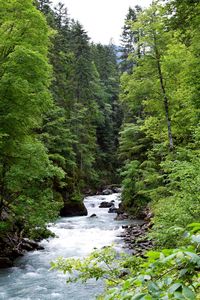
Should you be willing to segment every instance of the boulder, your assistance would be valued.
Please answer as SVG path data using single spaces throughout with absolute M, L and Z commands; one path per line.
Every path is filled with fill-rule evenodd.
M 117 213 L 118 212 L 118 208 L 117 208 L 113 206 L 114 207 L 110 207 L 108 211 L 108 213 Z
M 106 189 L 102 191 L 102 194 L 105 195 L 109 195 L 113 193 L 114 192 L 110 189 Z
M 121 213 L 117 215 L 115 219 L 115 220 L 119 221 L 128 219 L 128 214 L 124 213 L 121 214 Z
M 82 216 L 86 216 L 88 213 L 86 208 L 83 202 L 75 201 L 66 201 L 63 208 L 61 209 L 60 214 L 61 217 L 65 217 Z
M 44 247 L 41 246 L 36 242 L 27 238 L 24 238 L 22 242 L 21 247 L 22 249 L 27 251 L 40 250 L 44 250 Z
M 0 257 L 0 269 L 3 268 L 8 268 L 13 266 L 13 262 L 7 257 Z
M 121 193 L 122 191 L 122 189 L 118 187 L 113 187 L 112 189 L 113 193 Z
M 97 218 L 97 215 L 96 214 L 92 214 L 91 216 L 90 214 L 90 218 Z
M 113 204 L 115 203 L 104 201 L 100 203 L 99 208 L 109 208 L 115 205 Z

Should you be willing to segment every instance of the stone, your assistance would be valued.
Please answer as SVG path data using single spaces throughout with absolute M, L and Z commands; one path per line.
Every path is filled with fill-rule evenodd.
M 41 246 L 36 242 L 27 238 L 24 238 L 21 246 L 22 248 L 23 249 L 28 251 L 37 250 L 44 250 L 44 247 Z
M 114 192 L 110 189 L 106 189 L 102 191 L 102 195 L 109 195 L 113 193 Z
M 130 227 L 127 225 L 122 225 L 122 229 L 128 229 Z
M 121 214 L 121 213 L 117 215 L 115 219 L 115 220 L 119 221 L 128 219 L 128 214 L 124 213 Z
M 121 193 L 122 191 L 122 189 L 118 187 L 113 187 L 112 189 L 113 193 Z
M 113 206 L 114 207 L 110 207 L 108 211 L 108 213 L 117 213 L 118 212 L 118 208 L 117 208 Z
M 87 210 L 83 202 L 75 201 L 66 201 L 63 208 L 61 209 L 60 214 L 61 217 L 65 217 L 82 216 L 87 216 L 88 214 Z
M 118 213 L 121 214 L 122 214 L 126 211 L 125 210 L 123 206 L 123 203 L 121 202 L 120 201 L 119 206 Z
M 7 257 L 0 257 L 0 269 L 3 268 L 8 268 L 13 266 L 13 262 Z
M 96 214 L 92 214 L 91 216 L 90 214 L 90 218 L 97 218 L 97 215 Z
M 132 250 L 132 254 L 138 256 L 144 257 L 146 252 L 153 248 L 153 241 L 148 239 L 149 223 L 149 222 L 142 220 L 136 220 L 135 218 L 134 224 L 131 224 L 126 227 L 122 227 L 125 229 L 123 238 L 125 243 L 126 243 L 128 248 Z
M 104 201 L 100 203 L 99 208 L 109 208 L 113 206 L 115 205 L 111 202 L 108 202 Z

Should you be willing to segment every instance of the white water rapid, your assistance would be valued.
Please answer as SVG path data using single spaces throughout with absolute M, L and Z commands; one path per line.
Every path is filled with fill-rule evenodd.
M 115 206 L 118 207 L 120 194 L 113 194 L 106 196 L 94 196 L 85 198 L 85 204 L 88 210 L 88 216 L 84 217 L 61 218 L 49 227 L 55 233 L 57 237 L 42 241 L 41 245 L 45 247 L 45 250 L 31 252 L 16 261 L 15 267 L 8 269 L 0 270 L 0 300 L 90 300 L 94 300 L 96 295 L 102 292 L 103 288 L 102 282 L 97 282 L 92 280 L 87 284 L 83 285 L 79 283 L 66 285 L 66 275 L 56 271 L 49 271 L 51 261 L 55 260 L 58 256 L 69 257 L 83 257 L 90 253 L 94 248 L 98 248 L 115 243 L 120 247 L 122 246 L 122 239 L 118 236 L 122 230 L 122 225 L 127 223 L 124 221 L 114 221 L 115 214 L 109 214 L 107 208 L 98 208 L 101 201 L 115 201 Z M 91 214 L 96 214 L 98 218 L 89 218 Z

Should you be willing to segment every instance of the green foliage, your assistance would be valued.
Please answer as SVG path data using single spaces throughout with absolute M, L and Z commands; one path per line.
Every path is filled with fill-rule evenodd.
M 136 54 L 139 56 L 141 55 L 140 51 L 142 50 L 137 45 L 141 37 L 141 32 L 138 30 L 134 30 L 134 31 L 131 29 L 132 25 L 132 23 L 137 21 L 137 16 L 141 13 L 142 9 L 141 7 L 137 5 L 134 9 L 130 7 L 129 6 L 128 12 L 126 16 L 122 34 L 121 39 L 121 45 L 120 50 L 121 54 L 120 59 L 120 70 L 123 74 L 123 72 L 132 73 L 132 69 L 134 65 L 136 62 L 133 58 L 132 53 Z
M 199 180 L 198 170 L 199 162 L 199 137 L 197 128 L 199 123 L 199 54 L 199 47 L 197 43 L 199 36 L 199 3 L 194 2 L 191 6 L 184 1 L 169 1 L 165 4 L 161 1 L 154 1 L 151 6 L 138 14 L 132 25 L 131 29 L 133 34 L 137 31 L 141 33 L 140 38 L 136 46 L 142 49 L 141 56 L 133 52 L 132 59 L 136 61 L 131 72 L 121 74 L 121 92 L 120 96 L 124 111 L 124 122 L 121 130 L 120 139 L 119 156 L 123 161 L 124 165 L 121 170 L 123 190 L 122 199 L 130 211 L 136 211 L 147 202 L 152 202 L 151 206 L 155 216 L 153 220 L 154 224 L 152 235 L 156 238 L 158 245 L 170 247 L 181 243 L 181 234 L 188 224 L 199 220 L 199 198 L 198 194 Z M 185 18 L 180 29 L 177 25 L 177 20 Z M 191 14 L 186 17 L 187 13 Z
M 12 222 L 8 229 L 18 224 L 18 230 L 23 231 L 29 234 L 31 229 L 37 226 L 42 226 L 53 217 L 57 216 L 60 206 L 58 202 L 54 201 L 53 192 L 51 188 L 53 178 L 61 178 L 65 175 L 60 168 L 53 165 L 49 160 L 46 149 L 39 139 L 37 132 L 42 124 L 43 114 L 52 107 L 52 98 L 48 89 L 50 84 L 51 76 L 51 67 L 48 62 L 48 56 L 49 36 L 51 35 L 44 16 L 35 8 L 30 0 L 23 1 L 17 1 L 11 0 L 4 3 L 0 1 L 0 12 L 1 16 L 0 31 L 1 35 L 0 44 L 0 62 L 1 66 L 0 79 L 0 104 L 1 116 L 0 125 L 1 129 L 0 160 L 0 217 L 3 228 Z
M 178 228 L 186 228 L 187 225 L 192 222 L 197 222 L 200 218 L 200 212 L 199 207 L 200 203 L 199 194 L 199 182 L 200 178 L 198 170 L 200 162 L 199 160 L 199 156 L 185 150 L 180 149 L 179 156 L 179 160 L 172 162 L 170 159 L 163 163 L 164 171 L 169 174 L 168 177 L 169 181 L 166 186 L 169 196 L 164 198 L 160 197 L 158 201 L 153 204 L 155 213 L 154 223 L 155 237 L 157 238 L 159 246 L 160 245 L 164 244 L 168 246 L 174 246 L 177 242 L 181 241 L 182 231 Z M 188 155 L 190 160 L 186 160 Z M 182 156 L 186 159 L 181 159 Z
M 102 251 L 96 250 L 89 256 L 83 259 L 85 260 L 71 258 L 67 260 L 61 257 L 55 262 L 51 262 L 51 269 L 56 269 L 70 275 L 67 279 L 67 283 L 79 281 L 85 282 L 91 278 L 95 278 L 97 280 L 101 278 L 107 279 L 108 278 L 115 278 L 120 274 L 120 270 L 115 266 L 111 264 L 115 262 L 116 256 L 116 251 L 110 247 L 105 247 Z
M 89 187 L 94 188 L 106 184 L 111 183 L 115 169 L 114 152 L 116 151 L 117 137 L 119 126 L 115 118 L 118 96 L 118 72 L 116 62 L 116 55 L 111 46 L 94 45 L 90 45 L 89 38 L 80 23 L 69 19 L 66 8 L 60 3 L 55 11 L 51 11 L 55 18 L 54 27 L 57 31 L 56 36 L 52 40 L 53 46 L 50 54 L 54 77 L 51 88 L 56 105 L 45 119 L 42 136 L 49 151 L 50 157 L 56 164 L 62 162 L 62 167 L 66 175 L 65 180 L 54 184 L 56 191 L 62 194 L 67 194 L 69 198 L 82 198 L 79 194 Z
M 200 258 L 199 245 L 200 247 L 199 223 L 190 224 L 191 233 L 187 233 L 187 246 L 175 249 L 164 249 L 160 251 L 150 251 L 146 253 L 146 258 L 139 258 L 123 254 L 119 255 L 112 247 L 107 247 L 102 250 L 96 250 L 88 257 L 82 260 L 78 259 L 67 259 L 59 258 L 56 262 L 52 262 L 52 269 L 56 269 L 63 272 L 68 275 L 67 283 L 79 281 L 85 282 L 92 277 L 97 280 L 104 278 L 107 284 L 107 290 L 105 294 L 97 298 L 110 300 L 121 299 L 133 300 L 140 299 L 160 300 L 161 299 L 190 299 L 192 300 L 199 299 L 200 293 L 200 279 L 199 275 L 200 263 Z
M 105 46 L 98 44 L 96 45 L 92 45 L 92 55 L 94 62 L 94 67 L 96 68 L 95 85 L 95 92 L 94 96 L 97 102 L 99 109 L 99 113 L 97 116 L 95 121 L 96 125 L 97 151 L 95 167 L 99 170 L 99 175 L 101 185 L 106 185 L 112 182 L 116 182 L 118 179 L 116 175 L 116 170 L 118 166 L 117 156 L 116 155 L 118 144 L 118 134 L 122 119 L 122 112 L 118 103 L 119 91 L 119 80 L 118 69 L 115 50 L 113 45 Z
M 1 113 L 0 126 L 0 216 L 1 232 L 16 229 L 22 235 L 28 235 L 38 239 L 40 234 L 46 237 L 45 224 L 57 216 L 64 201 L 82 201 L 82 192 L 89 187 L 96 187 L 100 184 L 111 183 L 113 174 L 116 168 L 113 162 L 117 144 L 117 136 L 120 124 L 118 116 L 118 71 L 116 61 L 116 55 L 112 46 L 94 46 L 89 43 L 89 38 L 80 23 L 69 19 L 66 7 L 61 2 L 52 10 L 50 0 L 22 1 L 9 0 L 0 2 L 0 109 Z

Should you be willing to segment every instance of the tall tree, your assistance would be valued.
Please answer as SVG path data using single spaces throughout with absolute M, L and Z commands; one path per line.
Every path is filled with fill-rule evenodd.
M 98 73 L 99 91 L 97 95 L 96 100 L 98 104 L 101 115 L 100 120 L 97 119 L 97 143 L 98 147 L 97 164 L 98 168 L 101 172 L 101 177 L 103 181 L 107 184 L 112 180 L 116 181 L 118 176 L 115 176 L 118 165 L 118 161 L 116 156 L 117 152 L 118 142 L 118 135 L 122 120 L 122 112 L 118 102 L 119 94 L 119 74 L 115 47 L 111 44 L 106 46 L 104 45 L 98 44 L 92 46 L 93 59 Z
M 145 47 L 145 52 L 141 57 L 137 57 L 137 61 L 132 74 L 122 74 L 121 83 L 122 88 L 121 99 L 126 109 L 125 121 L 122 128 L 120 143 L 120 154 L 124 161 L 124 167 L 122 172 L 124 189 L 122 195 L 126 205 L 134 209 L 139 205 L 146 204 L 146 201 L 153 201 L 156 215 L 155 220 L 155 230 L 160 243 L 167 243 L 167 233 L 171 244 L 173 233 L 169 233 L 167 224 L 185 226 L 190 222 L 198 220 L 198 214 L 195 207 L 199 201 L 196 196 L 196 184 L 191 189 L 191 194 L 183 183 L 187 181 L 187 176 L 195 182 L 199 181 L 198 176 L 191 172 L 196 162 L 198 166 L 198 153 L 197 146 L 199 137 L 196 126 L 199 122 L 198 104 L 199 86 L 198 65 L 199 59 L 197 41 L 199 36 L 198 17 L 199 5 L 191 12 L 190 27 L 186 30 L 175 30 L 173 18 L 177 18 L 177 14 L 170 15 L 169 6 L 164 6 L 162 1 L 156 1 L 141 14 L 133 25 L 132 30 L 141 29 L 143 34 L 139 44 Z M 173 207 L 173 211 L 167 208 L 167 205 Z M 180 219 L 179 210 L 183 212 Z M 185 166 L 183 171 L 181 164 Z
M 120 69 L 121 73 L 126 72 L 131 73 L 133 67 L 135 63 L 134 58 L 130 55 L 137 52 L 138 57 L 142 56 L 141 55 L 141 51 L 139 43 L 141 33 L 140 30 L 132 30 L 133 21 L 134 22 L 138 21 L 137 20 L 137 16 L 141 13 L 142 9 L 140 6 L 135 6 L 135 8 L 134 9 L 130 7 L 129 8 L 128 12 L 125 19 L 125 24 L 123 28 L 121 39 L 121 46 L 120 50 L 121 54 L 120 59 Z
M 0 126 L 1 130 L 0 159 L 0 215 L 4 209 L 11 211 L 27 230 L 31 224 L 44 224 L 51 214 L 56 214 L 57 210 L 57 204 L 53 200 L 53 195 L 50 188 L 52 176 L 63 176 L 59 168 L 54 167 L 50 162 L 45 148 L 38 138 L 37 132 L 42 123 L 42 117 L 45 111 L 49 110 L 52 104 L 51 96 L 48 90 L 51 78 L 51 69 L 47 58 L 50 33 L 44 17 L 33 5 L 31 0 L 19 1 L 10 0 L 6 2 L 0 1 L 0 17 L 1 21 L 0 28 L 0 62 L 1 66 L 0 77 L 0 109 L 1 113 Z

